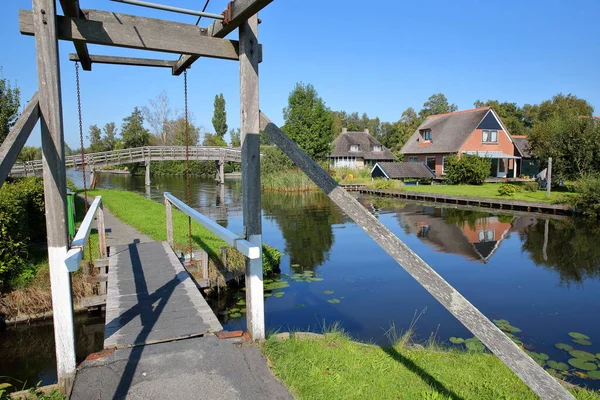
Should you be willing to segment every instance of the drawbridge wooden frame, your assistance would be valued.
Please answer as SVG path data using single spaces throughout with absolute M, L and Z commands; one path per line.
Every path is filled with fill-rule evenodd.
M 0 185 L 3 183 L 37 120 L 41 121 L 45 202 L 59 388 L 66 394 L 70 392 L 76 372 L 71 278 L 63 260 L 69 248 L 67 222 L 65 158 L 58 40 L 72 40 L 77 54 L 70 57 L 81 62 L 84 70 L 91 71 L 93 62 L 171 68 L 173 75 L 179 75 L 202 56 L 239 61 L 240 65 L 243 218 L 245 239 L 256 246 L 261 247 L 261 215 L 259 134 L 261 125 L 270 139 L 292 159 L 329 197 L 445 307 L 543 399 L 573 399 L 570 393 L 514 343 L 474 306 L 364 208 L 265 116 L 259 112 L 258 67 L 263 51 L 258 41 L 258 13 L 273 0 L 235 0 L 229 4 L 227 23 L 218 19 L 206 28 L 168 21 L 94 10 L 81 10 L 77 0 L 60 0 L 64 16 L 56 15 L 56 0 L 33 0 L 33 11 L 20 11 L 20 25 L 21 33 L 35 36 L 39 89 L 0 148 Z M 248 330 L 256 340 L 265 338 L 262 262 L 259 258 L 246 263 L 246 294 Z M 182 54 L 177 61 L 89 55 L 87 43 Z M 239 28 L 239 41 L 223 39 L 230 33 Z

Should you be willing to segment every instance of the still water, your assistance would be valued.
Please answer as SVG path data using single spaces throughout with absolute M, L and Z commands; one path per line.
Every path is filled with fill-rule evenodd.
M 547 354 L 552 361 L 567 363 L 572 356 L 554 346 L 562 342 L 594 354 L 600 353 L 600 325 L 597 321 L 600 304 L 600 228 L 595 224 L 572 220 L 539 219 L 527 216 L 498 215 L 482 212 L 360 197 L 359 201 L 490 319 L 505 319 L 520 330 L 515 336 L 531 351 Z M 306 330 L 322 331 L 323 327 L 336 323 L 356 339 L 383 344 L 387 343 L 386 332 L 393 326 L 401 332 L 413 324 L 418 339 L 425 340 L 432 336 L 445 343 L 451 337 L 467 338 L 473 336 L 387 254 L 321 193 L 292 194 L 263 193 L 262 202 L 263 241 L 283 252 L 280 281 L 284 281 L 283 288 L 271 291 L 265 302 L 267 331 Z M 212 181 L 193 180 L 191 205 L 236 233 L 242 233 L 241 196 L 241 181 L 228 180 L 221 191 Z M 154 177 L 150 189 L 144 187 L 143 177 L 136 177 L 99 174 L 98 187 L 135 191 L 161 202 L 163 191 L 169 191 L 179 198 L 184 198 L 185 182 L 184 178 Z M 246 329 L 242 308 L 243 291 L 228 291 L 211 301 L 226 330 Z M 577 332 L 589 336 L 590 345 L 574 344 L 568 332 Z M 600 381 L 569 376 L 572 382 L 598 388 Z

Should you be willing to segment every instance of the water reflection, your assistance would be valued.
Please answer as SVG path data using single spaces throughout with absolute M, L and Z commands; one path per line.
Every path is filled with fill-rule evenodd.
M 330 250 L 334 243 L 334 238 L 332 226 L 343 222 L 343 216 L 341 212 L 322 192 L 311 192 L 299 194 L 284 194 L 267 192 L 262 194 L 262 205 L 266 219 L 275 221 L 285 241 L 285 253 L 289 255 L 292 266 L 298 272 L 302 270 L 314 270 L 328 260 Z

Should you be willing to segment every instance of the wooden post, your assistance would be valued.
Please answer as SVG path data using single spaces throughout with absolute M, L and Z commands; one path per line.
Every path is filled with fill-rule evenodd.
M 209 278 L 208 268 L 209 262 L 209 257 L 207 252 L 203 250 L 201 250 L 202 254 L 201 260 L 202 266 L 202 278 L 208 280 Z
M 97 219 L 96 223 L 98 232 L 98 238 L 100 258 L 106 258 L 107 256 L 106 233 L 104 215 L 103 206 L 101 203 L 100 206 L 97 210 Z
M 62 114 L 61 91 L 56 23 L 56 9 L 55 0 L 34 0 L 33 5 L 35 40 L 36 45 L 42 141 L 44 192 L 51 289 L 52 293 L 53 315 L 58 382 L 59 390 L 68 398 L 73 384 L 76 368 L 73 310 L 71 286 L 71 277 L 64 262 L 69 246 L 67 218 L 66 175 L 64 160 L 64 139 Z
M 549 220 L 548 217 L 545 221 L 544 240 L 542 252 L 543 252 L 543 260 L 546 261 L 547 261 L 547 249 L 549 233 Z
M 575 399 L 557 380 L 552 377 L 474 306 L 365 208 L 349 193 L 345 190 L 325 171 L 265 116 L 261 114 L 261 122 L 269 139 L 276 145 L 327 194 L 330 199 L 341 208 L 343 212 L 351 218 L 420 284 L 478 338 L 534 391 L 543 399 Z
M 547 180 L 546 191 L 546 197 L 550 199 L 551 193 L 552 173 L 552 158 L 551 156 L 548 160 L 547 173 L 547 177 L 546 182 Z
M 244 235 L 248 241 L 262 249 L 260 161 L 260 130 L 258 68 L 259 58 L 258 35 L 258 16 L 254 15 L 240 25 L 239 31 L 240 53 L 240 81 L 242 164 L 242 184 Z M 246 259 L 246 268 L 245 277 L 246 287 L 247 329 L 255 341 L 265 339 L 265 337 L 262 257 L 252 260 Z
M 165 197 L 164 202 L 165 200 L 166 214 L 166 225 L 167 237 L 167 241 L 172 248 L 173 248 L 173 229 L 172 210 L 172 206 L 169 200 Z

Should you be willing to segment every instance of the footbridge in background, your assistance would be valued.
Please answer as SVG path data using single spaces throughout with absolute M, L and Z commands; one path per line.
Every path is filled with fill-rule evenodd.
M 81 155 L 65 156 L 66 169 L 79 170 L 84 164 L 86 169 L 92 172 L 101 168 L 133 163 L 144 163 L 145 169 L 146 185 L 150 185 L 150 161 L 184 161 L 189 156 L 190 161 L 215 161 L 217 169 L 216 180 L 221 184 L 224 180 L 224 162 L 241 162 L 241 152 L 240 148 L 197 146 L 189 146 L 186 156 L 186 146 L 147 146 L 141 147 L 84 154 L 83 161 Z M 41 176 L 43 166 L 42 159 L 24 162 L 16 162 L 9 173 L 13 176 Z

